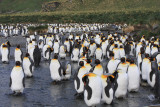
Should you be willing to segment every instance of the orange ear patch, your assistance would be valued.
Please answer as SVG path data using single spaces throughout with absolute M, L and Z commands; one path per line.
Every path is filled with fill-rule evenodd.
M 103 68 L 102 67 L 99 63 L 96 67 L 99 69 Z
M 24 57 L 24 59 L 28 59 L 28 57 Z
M 96 77 L 96 74 L 92 73 L 89 73 L 88 76 L 91 77 Z
M 19 50 L 19 48 L 16 48 L 16 50 Z
M 102 75 L 101 78 L 104 79 L 108 77 L 107 75 Z

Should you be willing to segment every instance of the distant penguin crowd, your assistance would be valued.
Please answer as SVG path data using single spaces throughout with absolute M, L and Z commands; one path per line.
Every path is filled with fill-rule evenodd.
M 74 79 L 74 87 L 76 91 L 75 98 L 83 98 L 87 106 L 95 106 L 99 104 L 112 104 L 116 98 L 123 98 L 127 97 L 127 94 L 131 92 L 138 92 L 140 87 L 141 83 L 146 83 L 152 88 L 155 95 L 155 98 L 159 99 L 160 95 L 160 54 L 160 41 L 159 37 L 154 36 L 149 39 L 142 35 L 140 40 L 135 41 L 133 37 L 129 35 L 124 35 L 117 33 L 110 33 L 106 34 L 98 30 L 104 26 L 99 24 L 84 25 L 73 24 L 69 26 L 64 25 L 54 26 L 50 25 L 48 28 L 48 33 L 41 35 L 32 35 L 26 36 L 26 43 L 25 52 L 22 51 L 19 44 L 15 49 L 14 55 L 15 65 L 12 70 L 10 76 L 10 87 L 14 95 L 22 94 L 25 87 L 25 79 L 26 77 L 30 78 L 35 76 L 33 74 L 35 67 L 40 66 L 41 61 L 49 62 L 50 76 L 54 84 L 58 84 L 61 80 L 69 80 L 73 75 Z M 12 44 L 8 41 L 4 42 L 6 43 L 1 44 L 1 48 L 2 62 L 8 65 L 10 58 L 10 48 Z M 77 63 L 78 67 L 76 72 L 72 72 L 72 63 Z M 69 60 L 65 61 L 65 63 L 61 63 L 61 59 L 65 59 L 69 56 Z

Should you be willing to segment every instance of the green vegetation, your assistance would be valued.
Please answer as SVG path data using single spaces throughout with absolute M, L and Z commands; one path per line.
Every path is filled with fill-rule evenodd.
M 0 17 L 0 23 L 71 23 L 75 22 L 82 23 L 80 22 L 87 23 L 107 23 L 109 22 L 114 23 L 118 22 L 119 23 L 138 24 L 145 24 L 150 23 L 159 22 L 160 18 L 160 1 L 158 0 L 0 0 L 0 12 L 6 14 L 1 14 Z M 43 10 L 47 11 L 49 12 L 43 12 Z M 54 4 L 55 2 L 59 5 Z
M 36 26 L 32 26 L 28 27 L 28 29 L 31 35 L 32 34 L 35 32 L 39 33 L 37 34 L 44 33 L 48 30 L 48 26 L 46 25 L 40 25 L 38 26 L 34 27 Z

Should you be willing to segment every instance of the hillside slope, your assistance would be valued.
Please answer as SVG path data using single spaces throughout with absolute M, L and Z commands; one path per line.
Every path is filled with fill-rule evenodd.
M 47 8 L 47 11 L 85 11 L 107 11 L 126 10 L 160 10 L 160 0 L 0 0 L 0 11 L 1 13 L 5 13 L 24 12 L 34 12 L 41 11 L 45 10 L 42 8 Z M 54 2 L 60 3 L 59 4 L 56 8 L 57 9 L 52 9 L 52 5 L 54 5 Z M 54 6 L 53 6 L 54 8 L 56 7 Z M 42 6 L 45 5 L 44 7 Z

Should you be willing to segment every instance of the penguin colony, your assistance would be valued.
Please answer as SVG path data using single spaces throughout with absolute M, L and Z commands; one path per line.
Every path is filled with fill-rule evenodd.
M 102 33 L 91 33 L 94 31 L 98 31 L 102 27 L 98 24 L 89 25 L 85 25 L 65 26 L 54 26 L 50 25 L 48 28 L 48 34 L 38 36 L 36 35 L 31 35 L 26 37 L 26 52 L 22 52 L 20 45 L 15 48 L 14 58 L 16 63 L 11 72 L 10 79 L 10 87 L 14 95 L 18 95 L 22 93 L 25 87 L 25 77 L 33 77 L 34 67 L 40 66 L 41 58 L 46 61 L 50 62 L 50 74 L 53 84 L 57 84 L 61 81 L 70 79 L 72 74 L 72 70 L 71 63 L 77 63 L 79 67 L 77 71 L 74 74 L 74 86 L 77 93 L 75 94 L 76 98 L 83 98 L 87 106 L 95 106 L 101 103 L 112 104 L 115 98 L 125 98 L 128 92 L 138 92 L 140 85 L 141 81 L 147 83 L 154 89 L 155 97 L 159 98 L 160 95 L 159 90 L 159 81 L 160 59 L 160 39 L 155 37 L 150 38 L 150 40 L 146 40 L 144 34 L 139 41 L 134 41 L 133 37 L 129 35 L 121 35 L 116 33 L 112 34 L 105 35 Z M 2 63 L 9 63 L 10 53 L 10 47 L 11 45 L 9 41 L 1 45 Z M 69 55 L 71 60 L 62 65 L 60 59 L 64 59 Z M 73 34 L 70 32 L 75 32 L 78 30 L 85 31 L 80 34 Z M 69 32 L 68 36 L 64 38 L 63 36 L 65 32 Z M 107 65 L 103 67 L 103 61 L 107 61 Z M 25 55 L 22 54 L 25 53 Z

